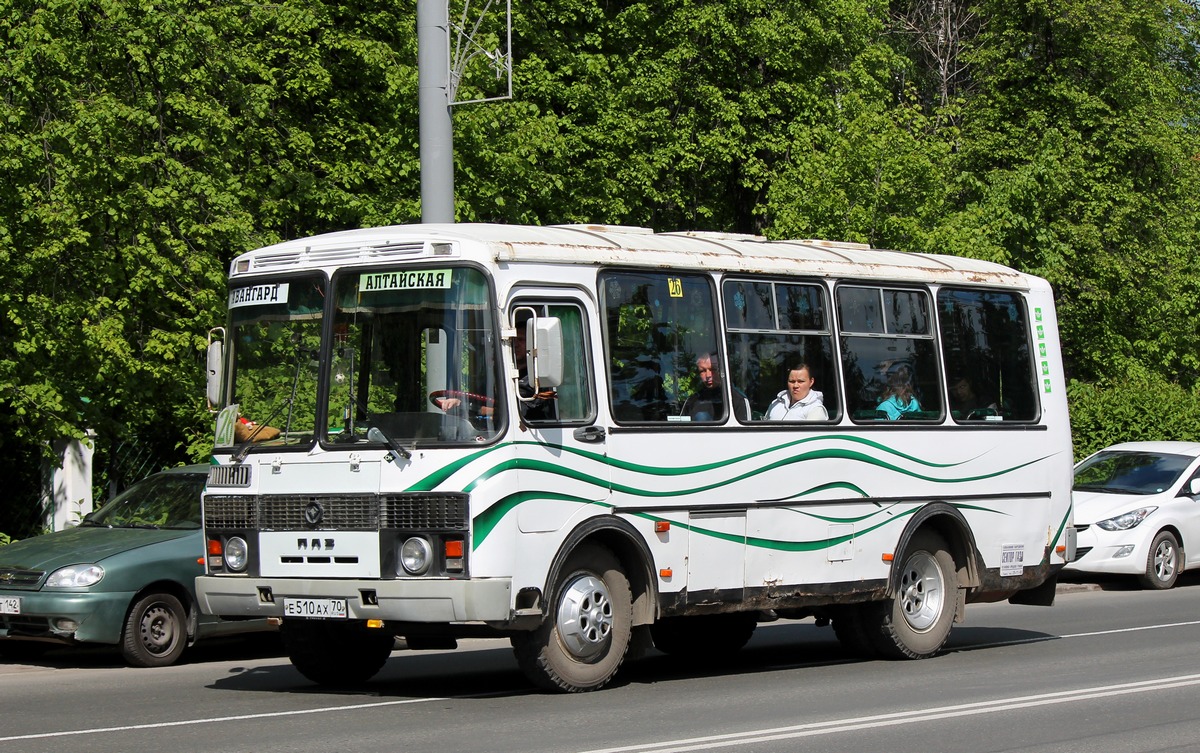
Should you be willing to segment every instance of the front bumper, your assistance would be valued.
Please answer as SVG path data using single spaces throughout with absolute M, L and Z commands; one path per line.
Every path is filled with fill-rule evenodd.
M 133 596 L 131 592 L 63 592 L 0 590 L 0 597 L 16 597 L 21 599 L 21 614 L 0 614 L 0 640 L 28 638 L 49 639 L 65 643 L 88 642 L 114 644 L 120 643 L 126 613 Z M 66 621 L 75 623 L 75 627 L 67 626 Z
M 222 616 L 259 617 L 283 617 L 284 598 L 337 598 L 346 600 L 348 618 L 357 620 L 376 619 L 411 622 L 441 623 L 482 621 L 489 622 L 505 622 L 511 619 L 512 581 L 506 578 L 461 580 L 433 578 L 392 580 L 306 580 L 279 578 L 255 578 L 232 576 L 202 576 L 196 579 L 197 596 L 203 612 Z
M 1153 535 L 1152 526 L 1146 529 L 1152 534 L 1149 538 L 1137 529 L 1122 531 L 1104 531 L 1093 524 L 1077 534 L 1077 559 L 1065 565 L 1067 570 L 1092 573 L 1137 575 L 1145 572 L 1150 539 Z M 1133 547 L 1121 556 L 1116 555 L 1128 547 Z

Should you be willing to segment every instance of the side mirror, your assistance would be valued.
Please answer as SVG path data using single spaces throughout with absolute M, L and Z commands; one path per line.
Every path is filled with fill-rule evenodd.
M 563 343 L 561 321 L 553 317 L 535 317 L 526 322 L 526 337 L 531 356 L 530 369 L 535 390 L 555 388 L 561 385 L 563 380 Z
M 224 373 L 223 362 L 223 339 L 225 332 L 223 328 L 215 328 L 208 333 L 208 343 L 206 357 L 206 397 L 209 411 L 217 411 L 223 404 L 223 377 Z
M 1186 486 L 1188 494 L 1193 497 L 1200 496 L 1200 477 L 1197 477 L 1190 480 Z

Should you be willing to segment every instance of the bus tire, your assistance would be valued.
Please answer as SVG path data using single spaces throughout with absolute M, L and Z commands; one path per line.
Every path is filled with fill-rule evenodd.
M 520 668 L 534 684 L 544 689 L 560 692 L 585 692 L 600 689 L 610 682 L 623 662 L 630 644 L 632 629 L 632 601 L 630 585 L 616 557 L 606 548 L 586 543 L 574 551 L 565 562 L 553 591 L 550 611 L 536 630 L 517 634 L 512 637 L 514 652 Z
M 833 630 L 840 644 L 850 653 L 860 658 L 869 659 L 877 658 L 878 654 L 866 622 L 867 615 L 864 611 L 875 608 L 873 604 L 851 604 L 834 607 L 831 619 Z
M 739 612 L 720 614 L 664 618 L 651 625 L 651 633 L 656 648 L 664 653 L 677 656 L 690 656 L 727 657 L 741 650 L 752 636 L 757 625 L 757 612 Z
M 281 628 L 285 649 L 292 664 L 305 678 L 319 685 L 333 687 L 345 687 L 359 685 L 371 679 L 385 664 L 395 645 L 395 637 L 381 630 L 368 629 L 357 623 L 335 623 L 316 620 L 285 620 Z
M 954 562 L 942 537 L 930 530 L 921 530 L 912 537 L 901 560 L 896 594 L 892 599 L 863 606 L 864 621 L 876 650 L 882 657 L 897 659 L 919 659 L 934 655 L 941 649 L 949 635 L 956 607 L 957 585 Z

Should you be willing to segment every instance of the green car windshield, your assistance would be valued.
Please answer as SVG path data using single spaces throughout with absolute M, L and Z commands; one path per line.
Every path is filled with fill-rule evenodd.
M 85 517 L 80 525 L 116 528 L 200 529 L 200 509 L 201 497 L 207 478 L 203 473 L 165 473 L 152 476 L 133 485 L 98 510 Z

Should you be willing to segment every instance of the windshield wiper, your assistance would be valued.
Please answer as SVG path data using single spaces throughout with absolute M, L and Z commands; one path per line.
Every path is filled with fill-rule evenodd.
M 406 460 L 411 460 L 411 453 L 406 449 L 395 439 L 378 427 L 372 426 L 367 433 L 368 440 L 385 444 L 391 449 Z

